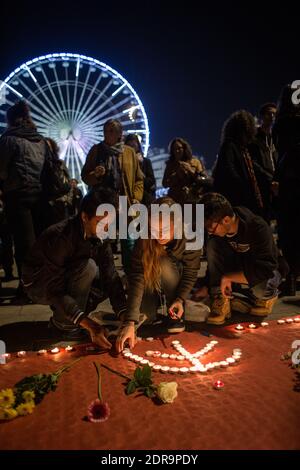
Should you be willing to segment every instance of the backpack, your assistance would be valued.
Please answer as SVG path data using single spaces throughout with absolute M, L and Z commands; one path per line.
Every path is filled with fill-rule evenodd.
M 54 200 L 63 196 L 67 194 L 71 189 L 70 177 L 67 169 L 63 161 L 55 158 L 52 150 L 47 140 L 46 141 L 46 150 L 44 163 L 41 175 L 42 192 L 45 199 L 49 201 Z

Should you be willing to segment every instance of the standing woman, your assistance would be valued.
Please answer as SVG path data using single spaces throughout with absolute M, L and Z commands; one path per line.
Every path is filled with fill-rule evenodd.
M 1 137 L 0 142 L 0 178 L 2 182 L 3 194 L 8 222 L 14 239 L 15 255 L 19 278 L 21 279 L 23 263 L 41 230 L 41 214 L 42 210 L 40 202 L 42 193 L 41 176 L 45 158 L 47 145 L 43 136 L 39 134 L 30 114 L 30 109 L 25 101 L 20 101 L 7 110 L 7 119 L 8 127 Z M 19 304 L 29 303 L 29 300 L 20 281 L 17 292 L 17 296 L 12 303 Z
M 196 202 L 195 197 L 199 186 L 201 186 L 206 176 L 205 170 L 202 162 L 192 155 L 192 150 L 188 142 L 181 138 L 176 138 L 169 144 L 169 150 L 170 156 L 168 161 L 167 161 L 162 183 L 165 188 L 169 187 L 169 191 L 168 195 L 176 202 L 182 204 Z
M 132 258 L 131 271 L 129 279 L 129 288 L 126 314 L 125 312 L 123 326 L 117 341 L 117 349 L 120 353 L 127 339 L 132 348 L 135 343 L 135 325 L 138 321 L 140 312 L 153 319 L 164 295 L 166 300 L 165 305 L 168 316 L 167 329 L 169 333 L 178 333 L 185 330 L 183 318 L 185 301 L 189 295 L 195 283 L 200 265 L 200 250 L 188 250 L 186 246 L 186 240 L 183 235 L 180 239 L 175 239 L 175 229 L 179 223 L 174 212 L 170 212 L 167 222 L 161 216 L 155 217 L 149 213 L 149 232 L 148 239 L 140 239 L 135 246 Z M 172 207 L 174 202 L 170 197 L 164 197 L 156 200 L 154 204 Z

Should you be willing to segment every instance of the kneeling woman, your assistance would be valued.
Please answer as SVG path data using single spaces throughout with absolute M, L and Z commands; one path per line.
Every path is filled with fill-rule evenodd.
M 151 320 L 155 316 L 160 302 L 164 295 L 166 300 L 165 304 L 169 318 L 168 323 L 168 333 L 178 333 L 184 331 L 184 323 L 182 318 L 184 313 L 184 303 L 194 286 L 200 266 L 200 250 L 187 250 L 184 235 L 179 239 L 175 239 L 175 228 L 176 224 L 174 212 L 170 212 L 169 218 L 167 225 L 160 214 L 159 218 L 149 215 L 149 239 L 139 239 L 132 254 L 131 271 L 129 278 L 129 289 L 126 313 L 124 317 L 124 324 L 117 340 L 117 349 L 120 353 L 124 347 L 124 343 L 128 340 L 131 348 L 135 345 L 135 325 L 138 321 L 140 312 L 146 314 Z M 153 203 L 159 205 L 166 204 L 170 207 L 175 203 L 171 198 L 163 197 Z

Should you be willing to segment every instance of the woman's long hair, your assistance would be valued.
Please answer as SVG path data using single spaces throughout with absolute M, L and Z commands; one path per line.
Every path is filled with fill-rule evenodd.
M 148 239 L 141 239 L 141 255 L 144 273 L 144 277 L 145 289 L 151 292 L 155 290 L 159 291 L 161 287 L 161 262 L 163 257 L 167 255 L 163 245 L 162 245 L 155 239 L 151 239 L 151 216 L 149 216 L 149 234 Z M 167 204 L 169 207 L 175 204 L 174 200 L 168 197 L 160 197 L 151 204 Z M 173 218 L 171 212 L 172 222 Z
M 238 146 L 243 147 L 253 141 L 256 134 L 256 127 L 254 118 L 250 112 L 243 110 L 232 113 L 225 122 L 222 130 L 221 141 L 221 145 L 226 141 L 230 140 L 236 143 Z
M 183 151 L 184 149 L 183 157 L 180 159 L 183 161 L 188 161 L 192 159 L 192 150 L 190 145 L 188 142 L 181 138 L 176 138 L 172 140 L 169 145 L 169 152 L 170 156 L 169 159 L 171 161 L 175 161 L 176 159 L 174 153 L 174 146 L 176 142 L 179 142 L 183 147 Z

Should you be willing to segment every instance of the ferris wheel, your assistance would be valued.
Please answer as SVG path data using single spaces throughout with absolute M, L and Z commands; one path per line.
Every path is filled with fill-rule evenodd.
M 88 152 L 92 145 L 103 139 L 103 124 L 110 118 L 120 119 L 125 134 L 134 133 L 139 136 L 145 157 L 149 146 L 149 128 L 147 116 L 143 105 L 137 93 L 127 80 L 118 72 L 104 63 L 90 57 L 71 53 L 56 53 L 38 57 L 23 64 L 12 72 L 0 85 L 0 135 L 4 132 L 6 125 L 5 117 L 7 108 L 11 106 L 20 99 L 25 99 L 30 106 L 32 116 L 41 134 L 55 140 L 60 148 L 60 158 L 64 159 L 72 178 L 76 178 L 81 182 L 80 173 Z

